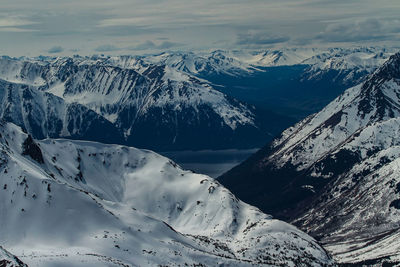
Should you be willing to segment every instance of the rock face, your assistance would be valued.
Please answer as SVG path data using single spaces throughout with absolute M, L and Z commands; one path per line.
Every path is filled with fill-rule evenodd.
M 400 125 L 400 54 L 395 54 L 381 67 L 368 77 L 364 83 L 347 90 L 320 112 L 309 117 L 287 130 L 278 138 L 261 150 L 246 162 L 222 176 L 219 180 L 239 197 L 250 203 L 258 206 L 264 211 L 293 222 L 302 229 L 318 239 L 334 256 L 340 262 L 361 262 L 370 263 L 386 261 L 395 262 L 400 261 L 400 231 L 400 199 L 399 139 Z
M 268 134 L 259 126 L 254 108 L 233 99 L 216 90 L 207 82 L 196 77 L 165 65 L 155 65 L 133 58 L 85 58 L 31 59 L 12 59 L 3 57 L 0 62 L 0 95 L 2 118 L 21 126 L 36 138 L 57 137 L 65 137 L 131 145 L 161 150 L 170 149 L 187 149 L 240 147 L 257 146 Z
M 274 219 L 255 208 L 242 202 L 216 181 L 209 177 L 183 170 L 173 162 L 153 152 L 115 145 L 106 145 L 99 143 L 58 139 L 38 141 L 23 133 L 20 128 L 10 123 L 0 123 L 0 211 L 0 243 L 17 255 L 23 255 L 23 260 L 30 266 L 118 266 L 197 265 L 213 266 L 224 264 L 238 266 L 271 265 L 300 266 L 333 266 L 333 261 L 313 238 L 287 223 Z

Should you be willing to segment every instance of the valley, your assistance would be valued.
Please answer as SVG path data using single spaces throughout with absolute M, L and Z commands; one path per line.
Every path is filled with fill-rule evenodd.
M 244 150 L 232 149 L 227 150 L 213 150 L 191 151 L 175 151 L 161 152 L 161 154 L 171 159 L 178 164 L 184 169 L 207 175 L 213 178 L 216 178 L 231 169 L 245 160 L 257 151 L 259 149 L 248 149 Z

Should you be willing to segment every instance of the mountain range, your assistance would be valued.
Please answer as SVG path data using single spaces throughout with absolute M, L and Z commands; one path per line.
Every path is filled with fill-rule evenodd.
M 208 83 L 165 66 L 151 65 L 145 66 L 139 72 L 133 69 L 116 67 L 107 63 L 106 59 L 63 58 L 52 61 L 25 61 L 3 58 L 0 62 L 3 93 L 1 99 L 3 107 L 1 113 L 3 118 L 17 124 L 37 138 L 52 137 L 64 137 L 125 144 L 161 150 L 171 148 L 180 149 L 187 148 L 193 139 L 197 139 L 194 149 L 211 147 L 240 145 L 239 141 L 245 136 L 252 136 L 260 141 L 265 135 L 257 125 L 253 108 L 227 96 L 212 88 Z M 206 139 L 209 131 L 213 131 L 213 139 Z
M 194 150 L 205 149 L 244 148 L 259 147 L 293 123 L 296 118 L 305 116 L 343 91 L 343 86 L 359 82 L 389 56 L 392 52 L 379 48 L 321 50 L 315 49 L 290 49 L 279 51 L 217 51 L 197 53 L 165 53 L 158 55 L 108 57 L 104 56 L 53 58 L 49 57 L 27 58 L 0 57 L 0 117 L 18 125 L 36 138 L 57 137 L 115 143 L 160 151 L 189 149 Z M 322 88 L 322 84 L 341 84 L 338 89 Z

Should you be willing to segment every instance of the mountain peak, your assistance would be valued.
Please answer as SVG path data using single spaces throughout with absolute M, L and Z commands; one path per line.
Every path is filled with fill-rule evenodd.
M 400 93 L 398 85 L 400 84 L 400 52 L 391 56 L 383 66 L 378 69 L 372 74 L 370 76 L 362 86 L 361 91 L 361 100 L 359 103 L 359 110 L 358 114 L 363 118 L 369 113 L 374 110 L 377 112 L 371 118 L 381 120 L 385 117 L 394 118 L 400 111 Z
M 381 82 L 388 81 L 394 79 L 400 79 L 400 52 L 390 56 L 388 60 L 379 68 L 372 74 L 371 74 L 369 78 L 364 85 L 364 87 L 368 86 L 373 82 Z

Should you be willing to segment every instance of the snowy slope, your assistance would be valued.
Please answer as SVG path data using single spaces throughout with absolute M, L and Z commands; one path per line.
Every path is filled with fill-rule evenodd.
M 311 266 L 332 265 L 332 261 L 321 247 L 310 237 L 289 224 L 276 220 L 239 200 L 212 178 L 183 170 L 168 159 L 149 151 L 119 146 L 83 141 L 51 140 L 35 141 L 13 124 L 3 122 L 0 127 L 1 164 L 0 171 L 1 188 L 0 193 L 0 243 L 30 266 L 139 266 L 201 264 L 208 266 L 224 264 L 236 266 L 275 265 L 297 266 L 301 264 Z
M 399 195 L 400 190 L 399 145 L 398 137 L 400 130 L 400 54 L 395 54 L 381 67 L 366 79 L 363 84 L 349 89 L 320 112 L 311 116 L 285 131 L 280 137 L 249 160 L 221 177 L 221 181 L 241 198 L 253 204 L 258 204 L 265 210 L 286 218 L 322 242 L 324 246 L 339 262 L 378 262 L 383 261 L 400 262 L 399 245 L 400 204 Z M 241 189 L 248 185 L 251 193 L 258 195 L 258 199 Z M 264 190 L 262 196 L 257 190 Z
M 0 245 L 0 266 L 5 267 L 24 267 L 28 266 L 26 265 L 20 260 L 16 257 L 11 254 L 3 248 Z

